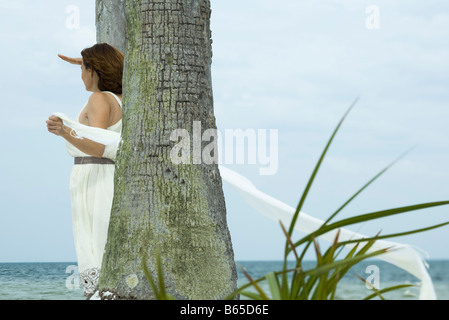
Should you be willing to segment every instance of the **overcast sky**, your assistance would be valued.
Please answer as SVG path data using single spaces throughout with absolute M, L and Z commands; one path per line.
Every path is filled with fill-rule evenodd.
M 213 64 L 212 69 L 215 114 L 220 132 L 229 129 L 278 129 L 278 171 L 272 175 L 259 175 L 260 165 L 232 165 L 228 167 L 246 176 L 261 190 L 295 207 L 317 160 L 329 137 L 343 114 L 356 97 L 361 98 L 344 123 L 331 148 L 304 207 L 304 212 L 324 220 L 376 173 L 410 147 L 417 145 L 414 150 L 361 195 L 341 213 L 343 217 L 406 205 L 449 199 L 449 105 L 449 3 L 445 1 L 376 1 L 286 0 L 279 2 L 264 0 L 212 1 Z M 2 98 L 0 124 L 0 262 L 25 261 L 76 261 L 73 239 L 69 188 L 69 175 L 74 162 L 67 153 L 62 139 L 47 133 L 45 121 L 52 112 L 62 112 L 74 118 L 89 97 L 81 81 L 79 68 L 63 62 L 56 55 L 80 56 L 80 50 L 95 44 L 95 1 L 17 0 L 0 0 L 0 90 Z M 282 258 L 284 239 L 279 225 L 256 212 L 244 202 L 232 188 L 224 184 L 228 221 L 237 260 L 273 260 Z M 369 234 L 399 232 L 449 221 L 449 206 L 406 214 L 358 226 L 354 231 Z M 449 227 L 394 240 L 415 245 L 428 253 L 431 259 L 449 259 Z M 79 25 L 70 24 L 71 8 L 79 9 Z

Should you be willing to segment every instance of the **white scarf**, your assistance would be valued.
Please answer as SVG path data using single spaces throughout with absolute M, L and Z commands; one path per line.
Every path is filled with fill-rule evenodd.
M 256 210 L 265 216 L 278 222 L 281 221 L 285 226 L 289 226 L 292 218 L 295 212 L 295 208 L 291 207 L 284 203 L 260 191 L 247 179 L 236 172 L 220 165 L 219 166 L 220 173 L 223 180 L 230 185 L 242 196 L 244 200 Z M 421 255 L 410 245 L 381 240 L 377 240 L 368 252 L 394 247 L 392 251 L 376 256 L 380 259 L 395 265 L 405 270 L 421 280 L 421 285 L 419 298 L 423 300 L 433 300 L 437 298 L 430 275 L 427 270 L 428 266 Z M 121 135 L 113 131 L 84 125 L 70 119 L 65 114 L 59 113 L 52 114 L 62 119 L 69 128 L 73 129 L 71 134 L 78 139 L 86 138 L 105 145 L 118 145 L 121 139 Z M 301 211 L 295 225 L 295 230 L 308 234 L 318 229 L 325 222 Z M 343 241 L 366 238 L 367 236 L 344 229 L 340 229 L 339 241 Z M 319 237 L 319 239 L 323 239 L 332 243 L 335 239 L 336 231 L 331 231 Z M 356 244 L 346 246 L 349 248 Z

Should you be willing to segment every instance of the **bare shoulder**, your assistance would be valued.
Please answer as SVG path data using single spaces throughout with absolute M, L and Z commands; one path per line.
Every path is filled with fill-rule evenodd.
M 107 99 L 106 93 L 102 92 L 93 92 L 89 98 L 89 102 L 96 103 L 107 103 L 108 100 Z
M 110 108 L 106 94 L 102 92 L 93 92 L 89 98 L 87 105 L 87 112 L 103 113 L 110 112 Z

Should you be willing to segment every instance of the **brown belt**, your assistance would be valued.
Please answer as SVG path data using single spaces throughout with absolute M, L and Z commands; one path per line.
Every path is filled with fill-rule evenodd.
M 87 157 L 86 157 L 75 157 L 74 160 L 75 165 L 80 164 L 114 164 L 116 163 L 112 160 L 108 158 Z

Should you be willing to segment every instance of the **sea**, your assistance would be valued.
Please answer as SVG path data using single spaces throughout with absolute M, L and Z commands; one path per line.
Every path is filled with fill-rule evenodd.
M 78 272 L 76 263 L 70 262 L 53 262 L 49 263 L 0 263 L 0 300 L 85 300 L 79 280 Z M 419 296 L 419 280 L 407 272 L 391 264 L 376 260 L 365 260 L 352 268 L 340 281 L 334 298 L 340 300 L 362 300 L 373 292 L 369 287 L 370 285 L 380 289 L 401 284 L 410 284 L 414 286 L 393 291 L 383 294 L 383 298 L 387 300 L 417 300 Z M 249 281 L 242 271 L 243 268 L 253 279 L 257 279 L 272 271 L 281 271 L 283 262 L 277 261 L 237 261 L 238 283 L 239 288 Z M 429 270 L 438 300 L 449 300 L 449 260 L 429 260 Z M 310 261 L 305 261 L 303 267 L 304 271 L 314 266 L 316 262 Z M 267 283 L 261 283 L 262 290 L 270 291 Z M 364 278 L 369 284 L 364 283 L 359 277 Z M 241 297 L 242 301 L 247 298 Z

